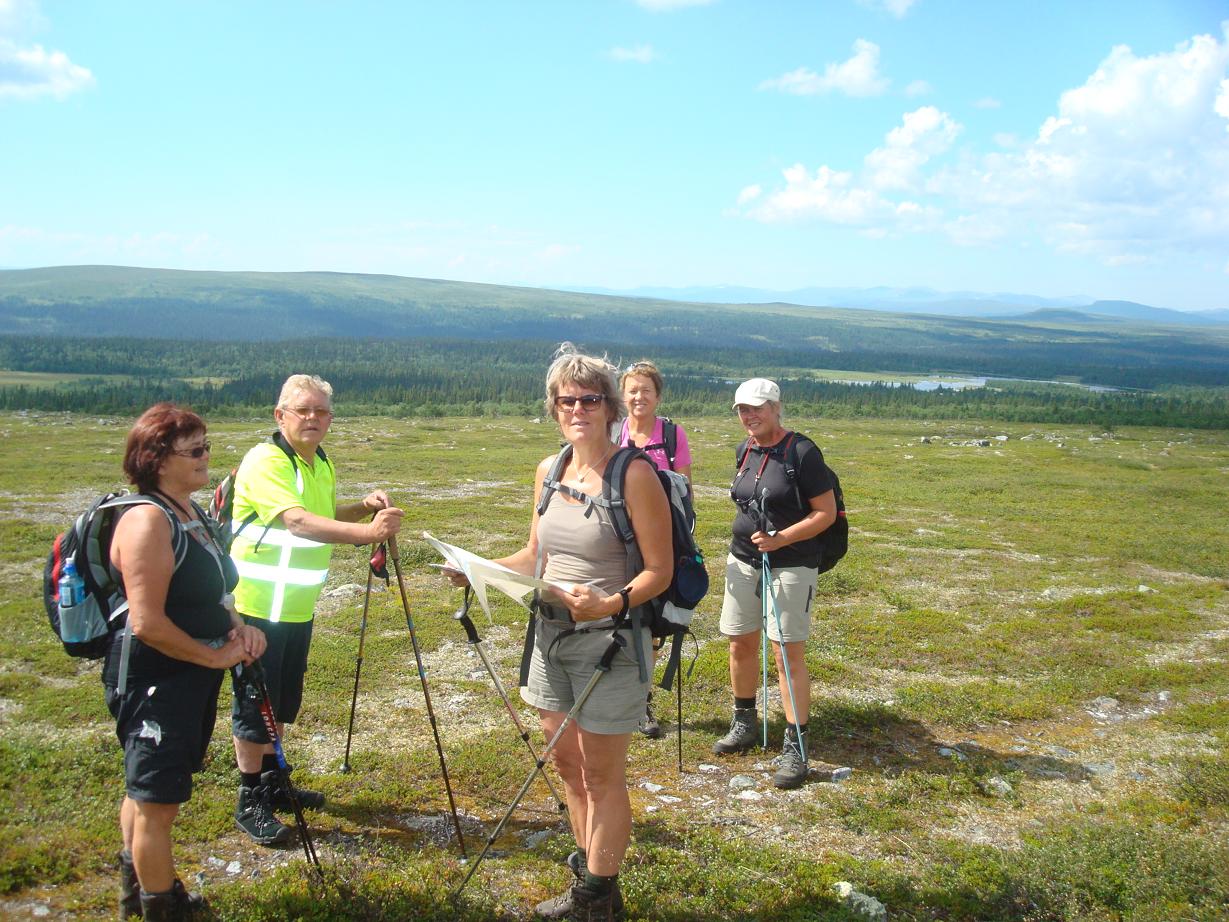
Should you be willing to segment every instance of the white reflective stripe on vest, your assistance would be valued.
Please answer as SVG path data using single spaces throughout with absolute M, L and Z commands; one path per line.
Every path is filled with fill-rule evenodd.
M 259 533 L 264 528 L 256 523 L 251 523 L 245 528 L 239 522 L 235 528 L 235 535 L 264 546 L 300 548 L 313 548 L 325 546 L 325 542 L 320 542 L 308 538 L 296 536 L 284 529 L 278 528 L 271 528 L 261 537 Z M 242 533 L 246 530 L 256 530 L 256 537 Z
M 312 586 L 324 584 L 328 575 L 328 569 L 309 569 L 290 567 L 292 546 L 288 544 L 282 547 L 278 565 L 257 564 L 240 559 L 234 561 L 240 577 L 267 582 L 273 584 L 273 598 L 268 615 L 271 622 L 280 622 L 287 585 Z M 319 543 L 313 542 L 313 546 L 320 546 Z

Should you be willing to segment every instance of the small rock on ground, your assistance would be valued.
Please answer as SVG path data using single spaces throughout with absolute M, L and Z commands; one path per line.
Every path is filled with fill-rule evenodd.
M 848 882 L 842 881 L 834 885 L 834 889 L 846 908 L 851 912 L 873 922 L 887 922 L 887 914 L 886 907 L 879 901 L 873 897 L 858 891 Z

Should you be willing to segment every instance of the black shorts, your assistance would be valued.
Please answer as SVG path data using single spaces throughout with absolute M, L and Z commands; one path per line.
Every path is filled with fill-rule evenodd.
M 276 720 L 283 723 L 293 723 L 301 707 L 313 622 L 299 623 L 273 622 L 243 614 L 244 622 L 262 629 L 267 639 L 267 648 L 260 660 Z M 255 690 L 248 684 L 232 680 L 234 699 L 232 707 L 232 732 L 238 739 L 261 744 L 270 742 L 262 721 Z
M 180 804 L 190 800 L 193 774 L 201 769 L 215 723 L 222 670 L 191 666 L 184 670 L 151 682 L 136 684 L 130 681 L 126 693 L 119 696 L 115 687 L 105 686 L 107 706 L 116 721 L 116 734 L 124 750 L 126 792 L 132 800 L 163 804 Z

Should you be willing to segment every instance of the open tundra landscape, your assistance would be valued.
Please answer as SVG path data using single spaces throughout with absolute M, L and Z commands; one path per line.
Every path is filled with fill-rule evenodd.
M 679 771 L 674 696 L 658 693 L 665 737 L 632 740 L 633 842 L 621 876 L 630 919 L 869 919 L 882 904 L 891 920 L 1208 920 L 1229 918 L 1229 532 L 1225 492 L 1229 431 L 959 420 L 843 419 L 797 415 L 786 424 L 813 437 L 842 478 L 851 522 L 850 554 L 822 579 L 807 659 L 813 678 L 812 777 L 799 791 L 773 789 L 769 751 L 719 759 L 709 749 L 729 720 L 726 646 L 715 631 L 732 506 L 725 494 L 741 432 L 732 416 L 683 417 L 696 454 L 698 532 L 715 588 L 699 608 L 682 701 L 682 767 Z M 205 769 L 176 827 L 176 858 L 187 882 L 208 895 L 213 919 L 522 919 L 565 884 L 572 840 L 545 784 L 539 779 L 457 902 L 450 897 L 464 875 L 396 582 L 372 595 L 349 773 L 341 772 L 366 577 L 366 549 L 338 548 L 317 620 L 304 714 L 285 739 L 297 781 L 328 794 L 326 808 L 307 815 L 326 874 L 314 882 L 296 840 L 278 850 L 255 847 L 232 823 L 236 774 L 223 709 Z M 68 658 L 47 626 L 38 587 L 49 542 L 98 493 L 119 487 L 123 438 L 132 416 L 20 411 L 0 415 L 4 463 L 0 508 L 0 914 L 16 919 L 112 917 L 123 763 L 94 664 Z M 411 419 L 340 415 L 327 442 L 344 497 L 383 485 L 408 512 L 399 555 L 470 859 L 534 765 L 454 615 L 461 596 L 440 578 L 421 531 L 487 556 L 515 549 L 527 531 L 534 464 L 559 445 L 554 424 L 528 417 Z M 488 621 L 475 606 L 474 617 L 506 685 L 514 685 L 527 611 L 500 595 Z M 256 412 L 211 421 L 214 483 L 271 427 Z M 770 682 L 774 737 L 780 739 L 780 703 Z

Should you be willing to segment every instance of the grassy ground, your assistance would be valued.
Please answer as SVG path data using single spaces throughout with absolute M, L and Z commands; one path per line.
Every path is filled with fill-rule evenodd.
M 820 443 L 846 489 L 852 527 L 850 556 L 824 578 L 808 658 L 814 682 L 813 756 L 854 769 L 851 779 L 779 793 L 770 784 L 769 752 L 718 760 L 708 748 L 728 722 L 725 646 L 716 635 L 720 582 L 697 617 L 698 657 L 683 700 L 683 772 L 677 770 L 672 697 L 659 699 L 669 736 L 632 742 L 634 838 L 622 878 L 631 919 L 853 919 L 832 888 L 841 879 L 884 902 L 893 919 L 1229 919 L 1229 580 L 1224 485 L 1229 466 L 1229 433 L 798 420 L 789 421 Z M 184 878 L 205 890 L 219 919 L 519 919 L 565 884 L 570 837 L 541 781 L 456 905 L 448 897 L 463 875 L 396 587 L 373 595 L 350 773 L 341 770 L 365 574 L 362 551 L 339 548 L 319 614 L 305 712 L 286 740 L 299 782 L 326 792 L 330 805 L 309 815 L 327 871 L 327 885 L 311 889 L 298 848 L 255 849 L 231 823 L 236 779 L 224 723 L 177 827 L 177 858 Z M 0 912 L 18 918 L 105 917 L 112 906 L 122 765 L 93 666 L 66 658 L 45 626 L 37 586 L 48 541 L 94 494 L 117 485 L 126 420 L 91 417 L 0 415 L 5 462 L 0 515 Z M 339 419 L 328 443 L 347 497 L 383 484 L 411 511 L 400 552 L 434 705 L 471 854 L 531 769 L 531 760 L 452 615 L 460 599 L 434 572 L 420 530 L 487 555 L 510 551 L 525 537 L 533 464 L 558 444 L 552 425 L 524 421 Z M 738 433 L 731 419 L 687 420 L 696 464 L 700 537 L 714 577 L 720 573 L 732 510 L 725 494 Z M 507 684 L 514 680 L 526 613 L 505 599 L 480 624 Z M 213 427 L 215 477 L 220 477 L 269 426 L 256 420 Z M 773 691 L 773 736 L 780 740 L 780 709 Z M 730 787 L 736 774 L 752 779 L 748 791 Z

